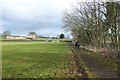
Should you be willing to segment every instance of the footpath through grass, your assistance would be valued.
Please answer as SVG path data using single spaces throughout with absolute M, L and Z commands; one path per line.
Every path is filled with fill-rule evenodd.
M 44 42 L 3 42 L 2 45 L 2 74 L 3 78 L 41 78 L 39 77 L 46 78 L 50 78 L 48 77 L 56 78 L 54 77 L 61 78 L 70 77 L 73 75 L 65 75 L 63 74 L 65 70 L 66 69 L 67 69 L 68 62 L 71 60 L 71 56 L 72 54 L 69 48 L 69 45 L 66 43 L 54 42 L 56 43 Z
M 86 71 L 91 72 L 87 75 L 91 75 L 88 77 L 93 78 L 117 78 L 118 76 L 117 72 L 118 70 L 118 66 L 115 62 L 115 61 L 109 58 L 102 56 L 97 53 L 92 52 L 82 48 L 78 49 L 80 50 L 76 49 L 76 51 L 79 55 L 79 56 L 81 59 L 84 65 L 84 68 L 86 68 Z

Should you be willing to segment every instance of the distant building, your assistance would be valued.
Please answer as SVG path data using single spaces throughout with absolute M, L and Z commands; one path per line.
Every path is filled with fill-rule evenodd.
M 25 39 L 27 37 L 25 36 L 15 35 L 11 35 L 6 37 L 8 39 Z
M 36 39 L 36 36 L 34 35 L 10 35 L 12 36 L 8 36 L 5 38 L 10 39 Z
M 36 39 L 36 36 L 34 35 L 30 35 L 29 33 L 26 37 L 26 38 L 31 39 Z

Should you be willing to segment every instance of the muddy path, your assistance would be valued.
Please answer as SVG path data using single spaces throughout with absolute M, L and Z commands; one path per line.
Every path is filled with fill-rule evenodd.
M 88 56 L 90 55 L 89 51 L 88 53 L 83 51 L 83 50 L 75 48 L 76 47 L 72 47 L 72 48 L 74 51 L 84 63 L 92 74 L 96 77 L 93 78 L 117 78 L 118 76 L 117 72 L 116 71 L 112 69 L 107 67 L 107 66 L 102 63 L 104 62 L 98 62 L 96 58 L 94 57 Z M 78 60 L 80 59 L 76 59 Z M 77 62 L 79 61 L 75 61 Z
M 81 78 L 88 78 L 88 74 L 86 73 L 84 68 L 82 67 L 80 61 L 79 63 L 80 60 L 78 56 L 79 55 L 74 55 L 74 59 L 76 67 L 77 68 L 76 71 L 77 72 L 76 76 L 79 77 L 80 74 L 81 76 Z
M 81 61 L 79 56 L 77 52 L 76 54 L 76 52 L 72 47 L 71 50 L 73 53 L 72 60 L 75 67 L 74 69 L 75 75 L 74 73 L 75 77 L 74 75 L 74 80 L 89 80 L 88 77 L 88 75 L 85 70 L 83 66 L 82 67 L 82 63 L 79 62 Z

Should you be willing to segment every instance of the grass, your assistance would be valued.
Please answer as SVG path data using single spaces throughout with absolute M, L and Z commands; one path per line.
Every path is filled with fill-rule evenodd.
M 2 42 L 2 77 L 5 78 L 72 78 L 75 76 L 72 74 L 66 73 L 67 70 L 69 70 L 69 63 L 72 62 L 73 62 L 71 56 L 72 58 L 73 54 L 70 49 L 69 47 L 70 47 L 68 43 L 63 42 L 59 42 L 55 41 L 56 42 Z M 89 59 L 93 59 L 95 62 L 100 63 L 108 68 L 112 69 L 116 71 L 118 66 L 114 61 L 109 58 L 104 57 L 99 55 L 99 54 L 91 52 L 87 50 L 80 48 L 80 53 L 87 57 Z M 96 76 L 89 70 L 89 66 L 88 66 L 84 64 L 84 61 L 80 61 L 81 66 L 85 69 L 88 74 L 89 78 L 95 78 Z M 92 63 L 91 65 L 93 65 Z M 73 67 L 72 69 L 74 69 Z
M 71 77 L 71 75 L 68 76 L 63 74 L 65 69 L 67 68 L 68 61 L 69 61 L 72 54 L 67 43 L 51 42 L 52 43 L 46 42 L 3 42 L 2 45 L 2 74 L 3 78 L 41 78 L 48 78 L 52 77 L 53 78 L 57 77 L 58 78 Z

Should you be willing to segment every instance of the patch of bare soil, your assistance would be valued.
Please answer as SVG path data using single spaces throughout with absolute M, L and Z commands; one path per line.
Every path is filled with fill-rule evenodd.
M 69 66 L 69 73 L 72 73 L 74 76 L 74 80 L 88 80 L 88 75 L 82 65 L 81 66 L 79 55 L 72 49 L 71 49 L 73 53 L 72 60 L 73 61 L 69 64 L 68 68 Z
M 60 70 L 60 71 L 62 75 L 64 75 L 66 80 L 89 80 L 88 77 L 88 75 L 83 67 L 81 66 L 79 56 L 73 51 L 75 50 L 72 50 L 73 54 L 70 61 L 68 62 L 67 66 L 68 67 Z
M 97 78 L 118 78 L 118 73 L 112 69 L 109 69 L 107 66 L 103 65 L 103 62 L 99 62 L 96 60 L 97 59 L 87 55 L 87 53 L 82 52 L 78 49 L 74 48 L 76 52 L 77 53 L 78 53 L 80 58 L 82 59 L 84 63 L 89 69 L 89 71 L 93 73 L 96 77 Z

